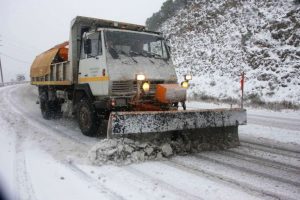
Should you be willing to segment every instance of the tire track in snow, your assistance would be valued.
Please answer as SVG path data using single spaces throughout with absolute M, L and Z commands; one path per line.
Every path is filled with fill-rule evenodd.
M 247 175 L 245 178 L 245 172 L 243 171 L 238 172 L 234 169 L 228 171 L 226 166 L 222 164 L 218 164 L 216 165 L 213 161 L 197 158 L 193 161 L 189 160 L 184 157 L 178 156 L 165 163 L 169 165 L 180 169 L 187 170 L 196 175 L 201 176 L 207 177 L 217 182 L 225 183 L 227 186 L 231 184 L 233 188 L 235 186 L 248 193 L 259 197 L 265 199 L 287 199 L 294 200 L 299 199 L 294 195 L 290 195 L 299 188 L 293 187 L 292 191 L 287 191 L 286 188 L 290 189 L 290 185 L 286 185 L 282 188 L 278 189 L 272 191 L 272 188 L 278 184 L 282 187 L 282 183 L 277 181 L 268 182 L 269 185 L 263 187 L 258 183 L 262 183 L 265 181 L 265 177 L 261 177 L 255 174 L 253 175 Z M 209 163 L 214 163 L 214 167 L 211 167 Z
M 15 149 L 16 153 L 15 162 L 15 176 L 17 191 L 16 196 L 17 194 L 17 199 L 21 199 L 36 200 L 36 195 L 33 188 L 32 182 L 30 176 L 27 171 L 26 158 L 23 146 L 25 142 L 25 137 L 20 130 L 16 130 L 16 136 Z
M 300 159 L 300 151 L 297 151 L 289 149 L 282 147 L 277 146 L 279 145 L 275 145 L 271 147 L 268 145 L 263 144 L 255 143 L 248 141 L 242 141 L 244 140 L 240 141 L 241 146 L 246 147 L 250 149 L 255 149 L 268 152 L 277 154 L 289 157 L 291 157 L 295 158 Z
M 36 196 L 32 185 L 30 177 L 26 169 L 26 159 L 25 154 L 23 150 L 23 147 L 26 135 L 22 135 L 22 130 L 17 125 L 17 129 L 15 131 L 15 142 L 14 147 L 15 151 L 14 166 L 14 170 L 15 174 L 14 175 L 15 193 L 13 194 L 14 198 L 18 200 L 22 199 L 31 200 L 36 200 Z M 1 88 L 0 98 L 1 104 L 0 111 L 4 114 L 0 117 L 8 124 L 12 127 L 16 125 L 18 123 L 22 123 L 22 118 L 18 116 L 16 117 L 12 116 L 11 113 L 6 113 L 7 99 L 5 98 L 6 92 L 9 88 L 3 88 L 2 90 Z
M 229 183 L 229 185 L 234 188 L 237 187 L 243 191 L 251 195 L 254 195 L 258 197 L 261 197 L 269 199 L 289 199 L 289 198 L 283 195 L 282 196 L 268 191 L 263 190 L 259 187 L 254 186 L 250 184 L 248 184 L 241 182 L 236 179 L 231 178 L 223 176 L 217 173 L 215 173 L 196 167 L 191 166 L 183 162 L 176 160 L 172 159 L 172 160 L 163 163 L 169 165 L 167 166 L 178 168 L 179 170 L 183 170 L 185 171 L 201 177 L 205 177 L 214 181 L 224 183 L 227 187 Z
M 158 183 L 161 186 L 165 189 L 181 197 L 183 198 L 181 199 L 194 200 L 199 200 L 203 199 L 199 197 L 188 193 L 181 189 L 173 186 L 170 184 L 160 179 L 153 177 L 138 169 L 133 166 L 125 166 L 123 169 L 131 173 L 147 180 L 154 184 Z
M 282 170 L 291 172 L 292 173 L 300 173 L 300 167 L 283 163 L 268 159 L 259 157 L 260 156 L 255 156 L 245 153 L 233 150 L 229 150 L 225 151 L 219 152 L 221 154 L 239 159 L 252 162 L 263 165 L 269 167 Z
M 233 168 L 240 171 L 246 172 L 250 174 L 254 174 L 260 176 L 266 177 L 266 178 L 274 180 L 280 182 L 292 185 L 298 187 L 300 187 L 300 183 L 297 180 L 298 178 L 294 176 L 295 177 L 289 177 L 295 179 L 296 180 L 291 180 L 287 179 L 283 176 L 284 177 L 279 177 L 283 174 L 278 174 L 274 173 L 275 175 L 272 175 L 268 173 L 260 171 L 257 171 L 253 169 L 248 165 L 244 165 L 239 163 L 241 162 L 226 161 L 225 159 L 221 159 L 214 156 L 210 156 L 197 154 L 196 155 L 192 155 L 197 158 L 202 159 L 213 162 L 214 163 L 221 164 L 228 167 Z M 281 175 L 279 176 L 275 176 L 277 175 Z M 261 168 L 256 168 L 259 169 Z
M 102 193 L 106 193 L 108 195 L 109 199 L 116 200 L 122 200 L 126 199 L 124 198 L 108 188 L 101 184 L 100 183 L 100 182 L 91 177 L 91 176 L 82 170 L 71 162 L 66 163 L 65 161 L 64 163 L 61 163 L 71 170 L 82 179 L 88 182 L 88 184 L 90 184 L 95 188 Z
M 19 200 L 23 199 L 30 200 L 36 200 L 36 197 L 29 174 L 27 173 L 26 166 L 26 161 L 24 153 L 18 150 L 15 160 L 15 173 L 16 186 L 17 190 L 15 198 Z
M 300 123 L 298 119 L 292 118 L 282 117 L 278 117 L 266 115 L 252 114 L 248 114 L 249 117 L 255 118 L 258 117 L 256 118 L 272 119 L 279 121 L 284 121 L 289 123 L 293 122 L 291 123 L 295 122 L 296 125 L 297 123 L 300 127 Z
M 268 126 L 279 128 L 283 128 L 288 130 L 299 131 L 299 124 L 283 122 L 284 121 L 271 121 L 268 119 L 260 118 L 256 118 L 249 116 L 247 118 L 248 123 L 251 124 L 255 124 L 259 125 Z

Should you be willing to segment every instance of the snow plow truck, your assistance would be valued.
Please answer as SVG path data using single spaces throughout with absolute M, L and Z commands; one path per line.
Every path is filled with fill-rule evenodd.
M 193 77 L 189 74 L 185 74 L 183 82 L 179 83 L 170 55 L 170 48 L 161 33 L 146 30 L 145 26 L 79 16 L 72 20 L 69 41 L 60 44 L 38 55 L 32 63 L 30 74 L 31 78 L 31 84 L 38 86 L 40 107 L 43 118 L 49 119 L 69 113 L 76 116 L 80 129 L 84 135 L 93 136 L 100 131 L 106 133 L 108 138 L 132 135 L 149 135 L 157 133 L 162 134 L 170 132 L 195 132 L 201 140 L 224 143 L 229 143 L 233 146 L 239 145 L 238 126 L 246 123 L 246 110 L 237 108 L 231 109 L 186 110 L 186 98 L 189 82 Z

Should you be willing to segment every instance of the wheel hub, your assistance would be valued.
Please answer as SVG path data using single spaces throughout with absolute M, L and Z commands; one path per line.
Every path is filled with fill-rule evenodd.
M 80 111 L 80 119 L 82 126 L 86 129 L 88 129 L 90 127 L 91 123 L 90 113 L 88 109 L 86 107 L 82 107 Z

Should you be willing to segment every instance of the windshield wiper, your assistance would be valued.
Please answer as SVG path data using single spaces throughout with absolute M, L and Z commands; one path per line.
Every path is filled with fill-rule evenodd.
M 118 59 L 119 57 L 119 56 L 117 52 L 114 48 L 110 47 L 109 50 L 108 50 L 111 55 L 114 59 Z
M 128 56 L 136 63 L 138 63 L 138 61 L 131 56 Z
M 98 56 L 100 55 L 87 55 L 87 58 L 94 58 L 98 59 L 99 57 Z
M 161 55 L 154 53 L 150 53 L 152 54 L 154 58 L 162 58 L 162 55 Z
M 162 58 L 162 56 L 158 54 L 152 52 L 144 51 L 142 52 L 144 53 L 139 53 L 142 55 L 153 58 Z
M 133 51 L 129 51 L 129 54 L 132 58 L 132 56 L 143 55 L 142 53 Z

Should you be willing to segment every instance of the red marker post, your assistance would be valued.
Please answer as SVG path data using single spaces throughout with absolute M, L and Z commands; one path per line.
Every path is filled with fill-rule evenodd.
M 243 110 L 243 103 L 244 89 L 244 83 L 245 73 L 243 72 L 242 71 L 240 83 L 241 87 L 241 94 L 242 92 L 241 99 L 241 107 Z

